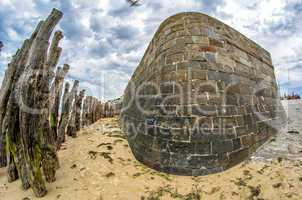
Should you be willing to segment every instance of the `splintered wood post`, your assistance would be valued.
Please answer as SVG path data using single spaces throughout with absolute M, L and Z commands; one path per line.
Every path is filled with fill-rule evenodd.
M 83 127 L 87 126 L 87 108 L 88 110 L 87 101 L 87 97 L 85 97 L 83 101 L 82 112 L 81 116 L 82 115 L 81 127 Z
M 3 79 L 0 91 L 0 126 L 2 126 L 3 122 L 6 112 L 10 94 L 12 93 L 15 83 L 17 79 L 15 77 L 18 70 L 18 68 L 22 67 L 21 74 L 23 71 L 24 65 L 27 60 L 29 49 L 33 41 L 33 40 L 36 36 L 39 29 L 41 25 L 41 22 L 37 27 L 36 29 L 29 40 L 25 40 L 21 48 L 22 49 L 17 50 L 16 54 L 13 56 L 12 61 L 8 64 L 8 68 L 5 72 L 4 79 Z M 6 161 L 6 130 L 2 131 L 3 129 L 4 128 L 0 128 L 0 167 L 5 167 L 7 162 Z
M 23 189 L 29 189 L 29 183 L 26 166 L 23 147 L 20 141 L 21 141 L 20 129 L 18 125 L 19 123 L 19 116 L 18 87 L 17 83 L 20 77 L 24 70 L 27 60 L 31 44 L 33 40 L 36 36 L 36 32 L 34 32 L 31 39 L 25 41 L 19 55 L 19 62 L 15 65 L 16 71 L 12 80 L 11 90 L 7 104 L 5 116 L 2 125 L 2 131 L 6 136 L 6 141 L 8 164 L 7 170 L 8 174 L 8 182 L 12 182 L 20 177 L 22 184 Z
M 95 97 L 94 99 L 93 104 L 93 118 L 92 123 L 96 122 L 97 120 L 97 115 L 96 110 L 98 101 Z
M 101 106 L 100 117 L 105 117 L 105 107 L 104 103 L 101 102 Z
M 62 99 L 62 106 L 61 113 L 58 130 L 57 147 L 58 150 L 59 148 L 60 150 L 61 144 L 65 142 L 65 132 L 68 121 L 68 117 L 70 110 L 68 99 L 69 95 L 70 91 L 69 93 L 70 86 L 69 82 L 66 82 L 65 84 L 64 93 Z
M 1 125 L 2 125 L 1 129 L 2 133 L 6 138 L 7 169 L 8 182 L 12 182 L 20 177 L 22 184 L 22 189 L 27 189 L 30 187 L 28 173 L 25 160 L 24 153 L 24 148 L 21 143 L 21 137 L 19 123 L 20 125 L 19 112 L 20 100 L 19 86 L 17 83 L 20 77 L 23 73 L 27 62 L 30 49 L 33 42 L 37 35 L 37 34 L 41 27 L 43 22 L 40 22 L 29 40 L 25 40 L 20 50 L 18 50 L 12 61 L 9 65 L 4 80 L 8 81 L 1 86 L 8 88 L 8 83 L 10 83 L 9 90 L 4 90 L 2 95 L 9 95 L 7 102 L 6 108 L 5 115 Z M 9 73 L 11 76 L 11 67 L 13 67 L 15 71 L 14 75 L 10 78 Z M 4 96 L 0 97 L 3 98 Z
M 49 109 L 49 114 L 48 114 L 50 126 L 51 137 L 52 141 L 48 141 L 53 145 L 54 145 L 56 141 L 57 137 L 57 132 L 56 128 L 57 128 L 56 122 L 57 122 L 56 117 L 58 113 L 52 109 L 55 109 L 54 106 L 58 98 L 56 93 L 60 86 L 62 70 L 59 66 L 56 72 L 56 75 L 54 75 L 54 71 L 60 57 L 62 50 L 59 46 L 58 47 L 60 41 L 63 37 L 63 35 L 61 31 L 56 31 L 52 40 L 51 44 L 49 48 L 49 52 L 47 60 L 45 67 L 46 68 L 45 72 L 47 73 L 46 81 L 48 85 L 55 78 L 49 92 L 49 94 L 50 92 L 48 105 Z M 63 80 L 65 75 L 64 73 Z
M 100 102 L 97 98 L 93 97 L 92 113 L 92 123 L 96 122 L 98 120 L 100 115 L 99 114 L 99 104 Z
M 46 76 L 48 82 L 49 81 L 53 80 L 54 76 L 55 76 L 54 73 L 55 68 L 59 60 L 62 50 L 62 48 L 58 46 L 60 41 L 63 37 L 63 33 L 60 31 L 56 31 L 54 35 L 50 46 L 48 55 L 47 60 L 45 65 L 45 69 L 46 68 L 48 69 L 44 71 L 48 74 L 47 77 Z
M 13 57 L 11 63 L 8 64 L 8 68 L 5 72 L 4 79 L 3 79 L 0 91 L 0 125 L 2 125 L 5 116 L 7 104 L 11 90 L 13 85 L 13 81 L 17 67 L 18 60 L 20 59 L 20 54 L 26 43 L 24 43 L 22 49 L 17 51 L 17 52 Z M 0 132 L 0 167 L 5 167 L 7 163 L 6 154 L 6 137 L 5 132 L 3 132 L 1 127 Z
M 37 197 L 45 196 L 47 192 L 41 170 L 41 164 L 42 162 L 43 171 L 47 181 L 54 180 L 55 166 L 53 163 L 56 163 L 53 158 L 54 157 L 53 153 L 55 150 L 48 142 L 49 132 L 50 134 L 49 127 L 48 117 L 44 117 L 48 114 L 49 88 L 49 78 L 48 70 L 51 70 L 47 59 L 48 43 L 49 39 L 54 28 L 61 18 L 63 14 L 54 8 L 49 17 L 44 21 L 39 30 L 37 36 L 32 44 L 30 56 L 25 71 L 19 81 L 20 87 L 20 95 L 22 99 L 22 103 L 20 113 L 20 123 L 21 143 L 24 148 L 24 154 L 30 185 Z M 48 164 L 51 166 L 46 166 Z
M 110 103 L 111 102 L 106 102 L 105 105 L 105 116 L 108 117 L 112 117 L 112 107 Z
M 75 80 L 69 96 L 68 98 L 68 102 L 71 109 L 68 121 L 67 129 L 66 132 L 68 136 L 70 136 L 75 137 L 76 133 L 75 118 L 76 112 L 76 108 L 75 101 L 79 85 L 79 81 L 77 80 Z
M 70 67 L 66 64 L 64 64 L 63 69 L 60 67 L 58 67 L 56 73 L 55 78 L 51 87 L 51 91 L 50 114 L 50 124 L 52 133 L 55 140 L 57 143 L 58 131 L 58 125 L 59 112 L 60 102 L 62 94 L 63 84 L 65 76 L 68 72 Z
M 92 96 L 88 96 L 87 99 L 87 125 L 89 125 L 93 123 L 93 98 Z
M 82 127 L 87 126 L 95 122 L 101 118 L 103 113 L 104 107 L 101 101 L 100 102 L 97 98 L 90 96 L 86 96 L 84 100 L 82 112 Z
M 89 111 L 88 116 L 88 125 L 91 125 L 93 122 L 94 111 L 93 108 L 94 103 L 94 99 L 91 95 L 90 97 L 89 104 L 89 108 L 88 113 Z
M 51 89 L 50 84 L 54 77 L 54 71 L 59 59 L 62 49 L 58 46 L 60 41 L 63 37 L 62 31 L 56 31 L 52 40 L 46 62 L 43 70 L 45 77 L 40 83 L 44 85 L 43 89 L 44 89 L 42 96 L 42 101 L 40 101 L 44 103 L 45 112 L 43 117 L 41 117 L 41 122 L 44 123 L 44 128 L 43 132 L 44 136 L 42 142 L 42 151 L 43 149 L 42 158 L 42 167 L 46 182 L 55 182 L 55 175 L 56 171 L 59 167 L 59 160 L 57 156 L 56 145 L 56 132 L 53 132 L 53 128 L 54 124 L 51 110 L 48 109 L 52 106 L 53 102 L 53 97 Z
M 76 108 L 75 123 L 76 131 L 79 131 L 81 127 L 81 112 L 82 104 L 84 96 L 85 90 L 81 90 L 79 94 L 80 95 L 77 95 L 75 102 Z
M 91 99 L 89 107 L 89 125 L 91 125 L 94 121 L 94 97 L 91 97 Z
M 95 109 L 96 115 L 95 113 L 96 117 L 96 121 L 100 119 L 101 118 L 102 108 L 102 102 L 101 101 L 97 101 L 97 104 Z

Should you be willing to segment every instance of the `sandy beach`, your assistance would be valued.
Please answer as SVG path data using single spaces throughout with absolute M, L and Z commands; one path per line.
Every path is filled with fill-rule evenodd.
M 89 200 L 107 200 L 116 199 L 120 200 L 165 199 L 270 199 L 274 200 L 279 199 L 302 199 L 301 189 L 302 187 L 302 162 L 298 159 L 288 159 L 284 158 L 270 159 L 252 159 L 236 166 L 224 172 L 207 176 L 191 177 L 170 175 L 152 170 L 136 161 L 132 154 L 124 135 L 121 131 L 116 118 L 100 119 L 97 123 L 96 123 L 84 129 L 79 132 L 79 137 L 75 139 L 69 138 L 59 153 L 61 167 L 58 171 L 57 176 L 57 181 L 47 185 L 48 191 L 48 196 L 40 199 L 51 200 L 55 199 L 68 200 L 86 199 Z M 5 169 L 0 169 L 0 199 L 9 200 L 36 199 L 33 195 L 32 191 L 20 191 L 20 181 L 12 183 L 7 183 Z

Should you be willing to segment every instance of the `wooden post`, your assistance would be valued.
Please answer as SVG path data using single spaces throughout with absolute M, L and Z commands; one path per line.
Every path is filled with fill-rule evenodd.
M 51 91 L 50 112 L 50 122 L 51 130 L 56 142 L 57 142 L 58 132 L 58 127 L 59 123 L 58 122 L 59 114 L 59 110 L 60 102 L 62 94 L 63 84 L 65 76 L 68 72 L 70 67 L 66 64 L 64 64 L 63 69 L 60 67 L 58 67 L 56 73 L 55 78 L 51 87 Z
M 4 79 L 1 88 L 0 98 L 1 106 L 1 123 L 0 133 L 1 139 L 1 160 L 7 159 L 7 170 L 8 182 L 12 182 L 16 180 L 20 177 L 22 184 L 22 189 L 26 189 L 30 188 L 28 175 L 24 155 L 24 151 L 21 143 L 21 139 L 19 123 L 19 103 L 17 99 L 18 93 L 18 87 L 17 83 L 22 73 L 24 72 L 25 66 L 28 60 L 28 57 L 31 45 L 37 36 L 37 34 L 41 27 L 42 23 L 41 21 L 31 36 L 31 39 L 25 40 L 21 48 L 17 52 L 14 56 L 6 71 Z
M 0 125 L 2 126 L 4 119 L 6 111 L 6 109 L 9 97 L 14 84 L 13 82 L 20 58 L 24 51 L 28 51 L 28 45 L 29 41 L 25 41 L 21 49 L 21 50 L 16 51 L 18 52 L 13 56 L 12 60 L 8 65 L 7 69 L 5 72 L 4 79 L 3 79 L 0 91 Z M 0 167 L 5 167 L 7 163 L 6 158 L 6 148 L 5 150 L 6 142 L 6 138 L 5 131 L 6 130 L 2 131 L 2 127 L 0 130 Z
M 76 98 L 79 85 L 79 81 L 77 80 L 75 80 L 69 96 L 68 99 L 69 107 L 70 105 L 71 110 L 68 121 L 67 128 L 66 132 L 68 136 L 76 137 L 75 136 L 76 132 L 75 121 L 76 109 L 75 100 Z
M 82 104 L 84 96 L 85 90 L 81 90 L 79 94 L 80 95 L 77 95 L 75 103 L 76 107 L 75 123 L 76 131 L 79 131 L 81 126 L 81 112 Z
M 86 96 L 83 101 L 82 112 L 82 118 L 81 116 L 82 120 L 81 123 L 81 127 L 83 127 L 87 126 L 87 114 L 88 106 L 87 101 L 88 97 Z
M 47 181 L 54 181 L 55 166 L 54 163 L 56 162 L 54 158 L 55 149 L 49 144 L 50 136 L 48 117 L 49 88 L 49 72 L 52 66 L 50 63 L 51 53 L 47 56 L 49 41 L 52 31 L 63 15 L 60 11 L 54 9 L 50 15 L 42 24 L 32 44 L 28 60 L 28 64 L 18 82 L 19 86 L 20 99 L 21 105 L 19 114 L 20 124 L 21 146 L 22 144 L 29 183 L 35 194 L 38 198 L 44 196 L 47 192 L 44 179 L 42 175 L 41 164 Z
M 11 89 L 7 103 L 6 108 L 5 116 L 2 123 L 2 132 L 6 138 L 6 148 L 7 160 L 8 168 L 7 166 L 8 178 L 8 182 L 12 182 L 16 180 L 20 177 L 22 184 L 22 189 L 27 189 L 30 187 L 29 180 L 24 154 L 24 150 L 21 142 L 20 127 L 17 125 L 20 123 L 19 114 L 20 111 L 19 106 L 19 86 L 17 83 L 20 77 L 24 71 L 25 67 L 28 57 L 29 51 L 33 41 L 37 34 L 36 30 L 32 35 L 31 39 L 25 41 L 19 55 L 19 61 L 16 66 L 16 70 L 12 82 Z
M 61 113 L 58 130 L 57 147 L 57 149 L 60 149 L 61 145 L 61 144 L 65 142 L 65 132 L 68 120 L 68 116 L 70 111 L 69 101 L 68 101 L 70 85 L 67 81 L 65 84 L 64 92 L 62 100 L 62 108 Z

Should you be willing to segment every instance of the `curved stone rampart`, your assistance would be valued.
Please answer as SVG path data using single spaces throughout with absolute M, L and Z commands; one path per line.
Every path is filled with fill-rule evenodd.
M 123 106 L 121 117 L 123 128 L 127 135 L 129 143 L 133 153 L 138 160 L 152 168 L 170 173 L 185 175 L 202 175 L 222 171 L 244 160 L 262 144 L 275 134 L 283 121 L 285 116 L 278 95 L 278 91 L 270 54 L 261 47 L 234 29 L 215 19 L 206 15 L 198 13 L 180 13 L 169 18 L 162 23 L 149 45 L 142 60 L 133 75 L 124 93 Z

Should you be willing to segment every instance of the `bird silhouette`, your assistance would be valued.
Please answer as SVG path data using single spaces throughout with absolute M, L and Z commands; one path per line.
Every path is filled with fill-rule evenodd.
M 142 4 L 139 4 L 139 1 L 141 0 L 126 0 L 130 5 L 130 7 L 135 6 L 139 6 Z
M 3 44 L 1 40 L 0 43 L 0 53 L 4 45 Z

